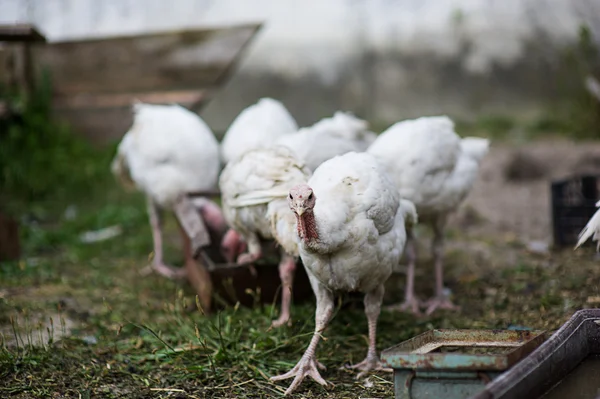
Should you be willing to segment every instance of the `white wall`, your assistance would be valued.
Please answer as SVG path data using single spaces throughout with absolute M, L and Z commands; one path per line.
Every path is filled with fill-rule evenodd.
M 528 56 L 528 44 L 542 34 L 556 46 L 575 41 L 580 23 L 585 22 L 600 29 L 600 0 L 290 0 L 0 0 L 0 22 L 30 21 L 38 25 L 50 40 L 126 34 L 243 22 L 265 21 L 266 25 L 249 51 L 236 78 L 210 107 L 210 114 L 223 124 L 227 123 L 246 102 L 257 95 L 279 94 L 276 87 L 254 95 L 246 91 L 258 85 L 247 80 L 256 77 L 275 76 L 286 81 L 299 81 L 308 77 L 325 88 L 337 87 L 337 106 L 359 107 L 369 101 L 365 80 L 359 77 L 367 75 L 391 94 L 381 94 L 382 106 L 375 109 L 375 118 L 394 119 L 394 91 L 398 92 L 400 108 L 411 108 L 410 97 L 446 89 L 443 82 L 423 83 L 424 87 L 414 87 L 414 68 L 408 68 L 397 62 L 380 59 L 375 66 L 362 63 L 361 58 L 365 53 L 392 54 L 403 59 L 417 59 L 422 56 L 437 65 L 457 60 L 461 73 L 480 77 L 492 73 L 494 66 L 505 68 L 515 67 Z M 447 103 L 451 111 L 467 108 L 444 100 L 440 102 L 419 100 L 417 108 L 408 112 L 445 112 Z M 280 88 L 281 96 L 291 98 L 295 85 Z M 361 92 L 362 100 L 347 101 L 343 98 Z M 307 97 L 294 106 L 298 108 L 311 99 Z M 432 67 L 430 74 L 436 74 L 437 69 Z M 239 99 L 242 89 L 244 100 Z M 309 112 L 308 119 L 315 117 Z

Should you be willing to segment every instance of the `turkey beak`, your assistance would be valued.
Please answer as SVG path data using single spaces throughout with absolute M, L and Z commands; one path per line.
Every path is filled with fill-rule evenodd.
M 305 208 L 302 206 L 296 206 L 295 210 L 297 215 L 300 216 L 302 216 L 305 211 Z

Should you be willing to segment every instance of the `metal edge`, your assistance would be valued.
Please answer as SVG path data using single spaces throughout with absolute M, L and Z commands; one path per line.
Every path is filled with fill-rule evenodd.
M 460 354 L 449 354 L 432 353 L 416 354 L 409 352 L 391 353 L 401 347 L 406 347 L 413 341 L 424 339 L 429 335 L 435 337 L 437 333 L 441 333 L 450 331 L 455 332 L 470 332 L 474 331 L 485 332 L 501 331 L 511 333 L 517 333 L 519 330 L 500 330 L 494 329 L 476 330 L 460 329 L 456 330 L 442 329 L 432 329 L 384 350 L 381 355 L 381 360 L 388 366 L 394 368 L 387 358 L 391 356 L 404 355 L 410 356 L 414 359 L 409 361 L 411 363 L 427 363 L 442 357 L 446 358 L 451 363 L 465 362 L 469 360 L 476 359 L 482 363 L 488 363 L 484 360 L 489 360 L 490 364 L 480 366 L 492 371 L 502 371 L 507 369 L 518 363 L 522 360 L 537 348 L 545 342 L 546 338 L 546 330 L 526 330 L 532 337 L 526 340 L 522 341 L 522 344 L 509 353 L 502 355 L 492 355 L 476 354 L 472 355 Z M 473 370 L 460 367 L 456 371 Z M 412 367 L 409 365 L 401 368 L 411 368 L 418 369 L 418 367 Z M 492 364 L 495 362 L 500 362 L 500 365 Z M 432 370 L 441 370 L 437 367 Z
M 213 25 L 200 26 L 196 28 L 188 27 L 185 29 L 175 29 L 156 31 L 141 34 L 137 33 L 118 35 L 104 35 L 100 37 L 74 38 L 64 40 L 48 42 L 54 45 L 81 43 L 88 43 L 104 41 L 142 38 L 161 37 L 159 36 L 205 31 L 205 32 L 216 31 L 224 31 L 234 29 L 257 28 L 263 25 L 263 22 L 250 22 L 248 23 Z
M 253 28 L 253 32 L 245 43 L 241 46 L 239 50 L 228 65 L 215 80 L 215 85 L 220 88 L 232 75 L 234 71 L 238 66 L 242 59 L 242 56 L 247 52 L 249 47 L 252 42 L 254 42 L 258 32 L 261 30 L 264 25 L 263 21 L 258 23 L 245 25 L 245 27 L 249 28 Z
M 560 356 L 558 352 L 566 346 L 572 338 L 587 333 L 586 328 L 592 324 L 597 328 L 595 321 L 600 319 L 600 309 L 578 310 L 566 323 L 532 353 L 509 370 L 498 377 L 477 394 L 473 395 L 468 399 L 516 399 L 521 398 L 528 399 L 544 393 L 556 383 L 556 379 L 569 373 L 590 353 L 590 346 L 587 339 L 583 344 L 585 346 L 582 350 L 583 355 L 567 364 L 563 361 L 558 368 L 552 358 Z M 534 381 L 536 372 L 545 374 L 546 380 L 542 385 Z M 547 370 L 542 369 L 539 365 L 546 366 Z

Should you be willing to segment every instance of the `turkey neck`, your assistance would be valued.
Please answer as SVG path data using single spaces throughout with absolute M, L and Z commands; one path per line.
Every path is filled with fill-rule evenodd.
M 319 237 L 314 216 L 314 214 L 311 209 L 310 211 L 307 211 L 301 216 L 296 215 L 297 223 L 297 229 L 299 237 L 308 245 L 317 241 L 318 241 Z

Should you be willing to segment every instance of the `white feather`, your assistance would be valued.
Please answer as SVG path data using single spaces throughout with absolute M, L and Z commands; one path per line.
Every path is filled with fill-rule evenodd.
M 215 189 L 220 167 L 218 143 L 210 129 L 198 115 L 178 105 L 154 105 L 138 103 L 133 105 L 134 121 L 130 130 L 126 133 L 118 147 L 116 156 L 111 166 L 112 171 L 117 175 L 130 177 L 136 187 L 152 198 L 154 202 L 163 207 L 171 206 L 176 198 L 182 193 Z
M 258 235 L 265 239 L 276 239 L 288 254 L 297 256 L 298 252 L 293 227 L 294 217 L 287 203 L 287 198 L 290 188 L 297 184 L 306 182 L 311 174 L 304 164 L 296 159 L 289 149 L 281 146 L 269 149 L 261 149 L 248 151 L 239 158 L 228 163 L 221 175 L 219 182 L 222 198 L 222 205 L 225 218 L 231 227 L 240 233 L 247 242 L 254 236 Z M 282 224 L 282 218 L 287 221 Z
M 257 103 L 250 106 L 243 110 L 231 124 L 224 136 L 221 145 L 221 152 L 224 163 L 227 163 L 239 157 L 249 150 L 265 148 L 269 147 L 281 136 L 292 133 L 299 129 L 294 119 L 281 102 L 270 98 L 262 98 Z
M 310 170 L 314 170 L 323 162 L 335 156 L 351 152 L 361 152 L 366 150 L 376 135 L 368 130 L 368 123 L 347 112 L 338 111 L 331 117 L 323 119 L 311 126 L 303 128 L 295 133 L 283 136 L 277 140 L 276 144 L 285 146 L 291 149 L 298 158 L 304 161 Z
M 399 211 L 400 197 L 390 178 L 371 154 L 351 152 L 328 160 L 316 169 L 308 184 L 312 188 L 316 201 L 313 211 L 319 236 L 318 244 L 310 245 L 301 240 L 300 252 L 303 262 L 309 273 L 321 283 L 333 290 L 339 290 L 369 292 L 381 284 L 389 277 L 393 268 L 399 261 L 406 239 L 404 211 Z
M 576 250 L 579 247 L 591 237 L 593 240 L 598 242 L 597 249 L 598 251 L 600 248 L 600 210 L 595 212 L 595 213 L 582 230 L 579 235 L 579 239 L 575 247 Z M 596 207 L 600 207 L 600 201 L 596 202 Z
M 375 156 L 386 167 L 399 189 L 402 197 L 413 202 L 417 208 L 420 217 L 429 217 L 433 215 L 447 213 L 455 210 L 469 192 L 478 173 L 480 161 L 487 152 L 489 145 L 489 140 L 478 138 L 460 138 L 454 131 L 454 124 L 446 115 L 437 117 L 425 117 L 399 122 L 393 125 L 379 136 L 367 151 Z

